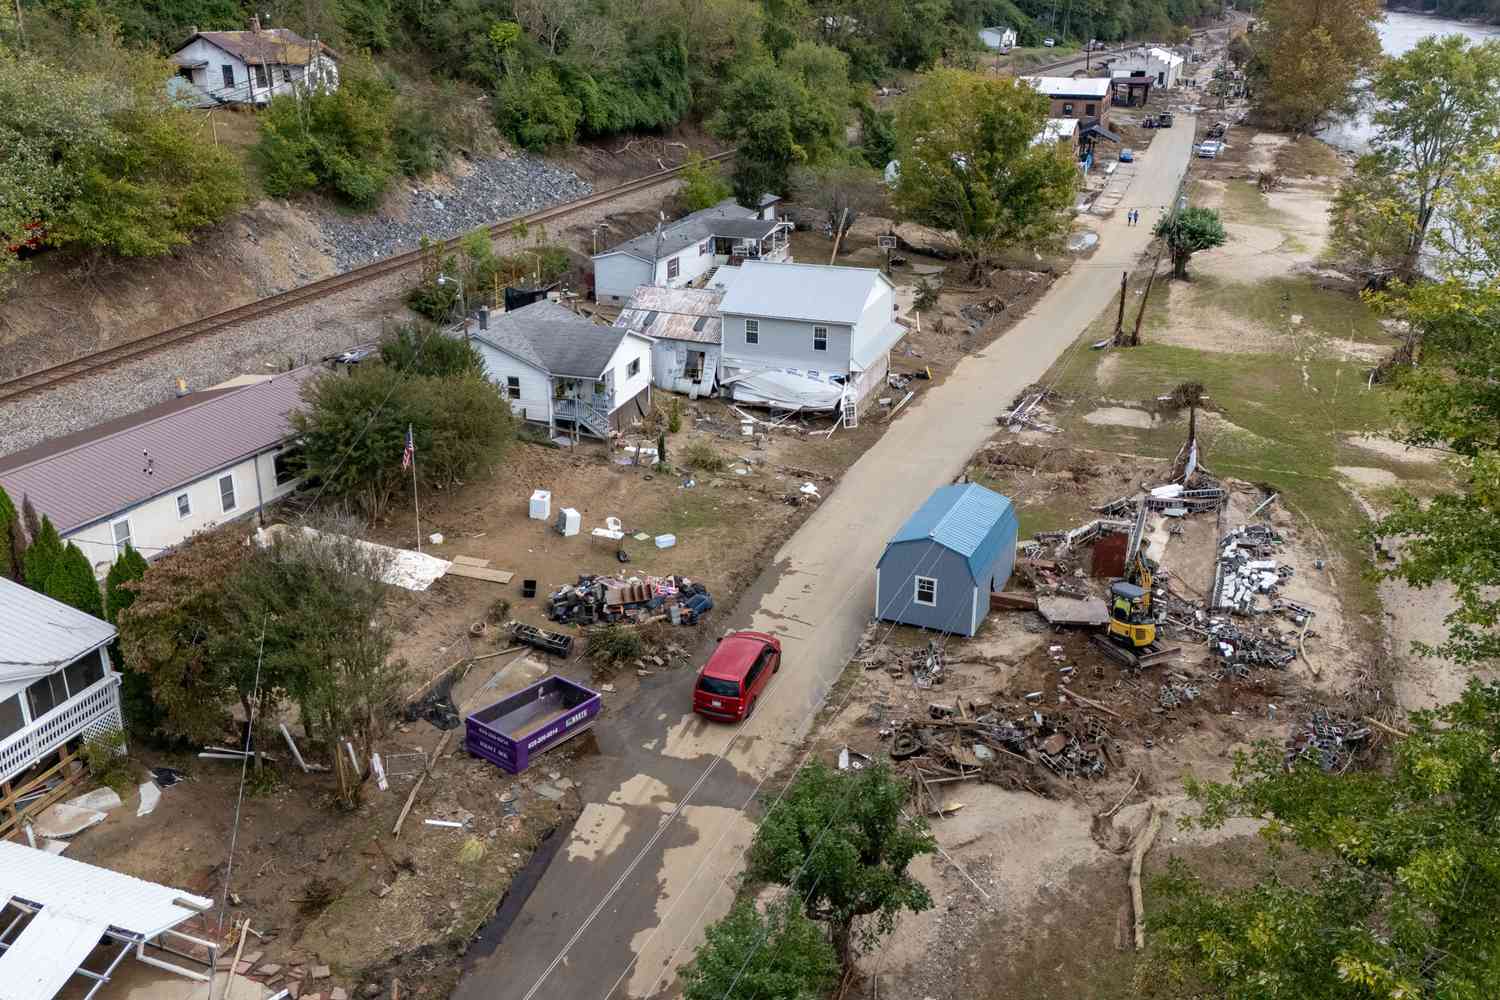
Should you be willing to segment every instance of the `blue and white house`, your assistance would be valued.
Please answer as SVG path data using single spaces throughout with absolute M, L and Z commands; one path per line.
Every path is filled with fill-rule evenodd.
M 989 610 L 989 593 L 1003 589 L 1013 569 L 1019 523 L 1010 499 L 973 483 L 939 487 L 889 541 L 876 567 L 875 618 L 965 636 L 975 635 Z

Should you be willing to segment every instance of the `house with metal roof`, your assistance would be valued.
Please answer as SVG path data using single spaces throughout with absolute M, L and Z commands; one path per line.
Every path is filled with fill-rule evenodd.
M 317 366 L 306 366 L 249 384 L 200 391 L 0 458 L 0 484 L 18 505 L 28 497 L 37 512 L 50 518 L 64 540 L 76 543 L 102 577 L 127 542 L 149 560 L 186 540 L 193 533 L 251 515 L 296 489 L 296 452 L 289 414 L 300 405 L 302 386 L 323 371 Z
M 106 622 L 0 576 L 0 840 L 15 819 L 6 800 L 47 779 L 47 765 L 88 735 L 123 729 L 118 688 L 120 677 L 111 668 L 106 648 L 115 638 L 117 630 Z
M 888 543 L 876 567 L 875 618 L 966 636 L 975 635 L 989 610 L 989 594 L 1003 589 L 1013 568 L 1018 531 L 1017 515 L 1009 499 L 976 483 L 942 486 L 908 519 Z
M 512 311 L 484 316 L 478 329 L 469 329 L 469 338 L 483 358 L 487 377 L 496 384 L 516 415 L 530 422 L 546 424 L 554 436 L 560 428 L 606 440 L 648 412 L 650 406 L 652 340 L 625 327 L 600 325 L 549 300 L 544 299 Z
M 879 269 L 810 264 L 746 261 L 720 303 L 722 319 L 722 383 L 737 402 L 791 409 L 831 410 L 843 407 L 857 411 L 873 392 L 886 384 L 890 352 L 906 333 L 897 320 L 894 285 Z
M 1087 121 L 1092 120 L 1107 128 L 1112 98 L 1111 82 L 1109 78 L 1082 78 L 1030 76 L 1019 78 L 1048 99 L 1050 103 L 1049 118 L 1075 118 Z
M 1112 60 L 1109 65 L 1112 78 L 1131 80 L 1145 79 L 1156 87 L 1173 88 L 1181 84 L 1185 61 L 1182 55 L 1160 47 L 1143 47 L 1134 49 Z
M 652 381 L 655 388 L 687 394 L 694 397 L 715 394 L 718 384 L 721 349 L 721 319 L 719 307 L 725 293 L 716 289 L 674 288 L 646 285 L 637 288 L 613 324 L 650 338 L 652 342 Z
M 746 208 L 730 198 L 593 255 L 595 298 L 602 303 L 623 303 L 641 285 L 672 287 L 700 286 L 710 281 L 719 267 L 734 267 L 746 260 L 790 261 L 789 236 L 792 224 L 777 217 L 778 196 L 766 194 L 755 208 Z
M 258 17 L 252 17 L 247 31 L 190 31 L 190 37 L 179 45 L 170 57 L 179 77 L 193 85 L 190 91 L 176 90 L 172 95 L 179 100 L 203 96 L 217 105 L 265 105 L 274 97 L 314 89 L 337 89 L 339 55 L 322 42 L 309 40 L 286 28 L 262 28 Z

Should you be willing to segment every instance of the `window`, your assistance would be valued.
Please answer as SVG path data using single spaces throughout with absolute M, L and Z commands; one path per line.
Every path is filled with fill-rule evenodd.
M 262 89 L 269 87 L 270 83 L 268 72 L 264 65 L 256 64 L 254 68 L 256 83 Z
M 929 577 L 918 576 L 914 577 L 914 594 L 913 599 L 916 604 L 932 607 L 936 605 L 937 579 Z
M 710 251 L 710 241 L 705 240 L 698 245 L 698 252 L 700 256 L 708 255 Z
M 0 742 L 21 731 L 24 725 L 24 721 L 19 696 L 12 696 L 0 702 Z
M 1086 104 L 1085 113 L 1088 116 L 1094 116 L 1096 113 L 1096 104 L 1090 103 Z
M 1063 106 L 1063 114 L 1067 116 L 1072 116 L 1074 113 L 1074 105 L 1071 103 L 1065 103 Z
M 706 326 L 709 319 L 709 316 L 700 316 L 695 322 L 692 329 L 696 332 L 702 332 Z
M 640 370 L 640 359 L 633 359 L 627 366 L 627 377 L 633 377 L 639 374 Z
M 31 719 L 35 722 L 48 712 L 67 701 L 67 695 L 65 683 L 62 673 L 58 672 L 36 680 L 26 689 L 30 710 Z
M 131 527 L 128 517 L 114 522 L 111 527 L 114 544 L 117 553 L 123 551 L 125 547 L 131 543 Z
M 746 344 L 758 344 L 758 320 L 748 319 L 745 322 L 745 340 Z
M 177 495 L 175 499 L 177 512 L 180 519 L 184 519 L 190 516 L 192 512 L 191 505 L 191 500 L 189 494 L 185 492 Z
M 704 676 L 699 679 L 698 688 L 708 694 L 724 697 L 738 697 L 740 693 L 740 687 L 737 681 Z
M 227 513 L 233 511 L 237 505 L 236 500 L 234 479 L 233 474 L 227 474 L 219 478 L 219 489 L 221 497 L 222 512 Z
M 291 83 L 292 79 L 291 68 L 288 66 L 281 67 L 282 83 Z
M 64 672 L 67 688 L 72 696 L 77 696 L 102 679 L 104 675 L 104 669 L 98 651 L 94 651 L 68 665 Z
M 520 377 L 516 376 L 507 376 L 506 381 L 506 396 L 510 399 L 519 399 L 521 395 Z
M 297 479 L 302 454 L 301 447 L 293 446 L 284 448 L 276 453 L 273 459 L 273 470 L 275 486 L 283 486 Z
M 225 64 L 221 67 L 222 71 L 223 87 L 226 89 L 232 89 L 235 85 L 234 71 L 231 65 Z
M 667 265 L 667 278 L 669 281 L 678 278 L 680 273 L 680 258 L 675 257 L 668 260 Z
M 813 349 L 816 351 L 827 351 L 827 327 L 815 326 L 813 330 Z

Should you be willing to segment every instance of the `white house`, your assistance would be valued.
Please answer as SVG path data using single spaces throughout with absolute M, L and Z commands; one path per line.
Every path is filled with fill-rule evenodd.
M 725 293 L 717 289 L 671 288 L 647 285 L 637 288 L 613 325 L 650 338 L 652 342 L 652 382 L 656 388 L 685 394 L 695 397 L 715 394 L 718 384 L 721 349 L 721 317 L 718 309 Z
M 508 399 L 514 413 L 530 422 L 545 423 L 554 435 L 561 424 L 603 440 L 626 428 L 632 419 L 645 416 L 650 406 L 651 376 L 651 340 L 626 328 L 597 325 L 547 299 L 507 313 L 490 315 L 484 328 L 470 331 L 469 337 L 484 359 L 486 373 Z
M 123 729 L 118 687 L 121 677 L 111 669 L 106 647 L 115 639 L 116 629 L 106 622 L 0 576 L 0 790 L 20 792 L 43 775 L 26 773 L 77 738 Z M 0 810 L 0 821 L 8 818 Z
M 199 32 L 196 27 L 170 58 L 178 69 L 178 76 L 193 84 L 192 96 L 204 95 L 217 104 L 265 105 L 274 97 L 313 88 L 334 89 L 338 86 L 337 53 L 320 42 L 310 41 L 285 28 L 261 28 L 258 18 L 252 18 L 249 30 Z
M 699 282 L 721 266 L 736 266 L 744 260 L 790 261 L 789 242 L 790 223 L 777 219 L 778 197 L 767 194 L 756 209 L 744 208 L 731 198 L 593 255 L 596 300 L 602 303 L 625 302 L 640 285 L 683 287 Z
M 856 410 L 876 389 L 886 384 L 890 352 L 906 331 L 896 320 L 895 286 L 877 269 L 822 265 L 746 261 L 722 300 L 722 383 L 736 400 L 762 405 L 820 410 L 852 405 Z
M 1113 78 L 1143 77 L 1149 79 L 1158 87 L 1178 87 L 1181 83 L 1185 61 L 1183 56 L 1159 47 L 1140 47 L 1115 59 L 1110 64 L 1110 70 Z
M 982 45 L 991 50 L 1008 51 L 1017 44 L 1017 32 L 1012 28 L 1001 26 L 981 28 L 978 32 L 978 36 Z
M 49 517 L 63 538 L 77 545 L 102 577 L 127 542 L 149 560 L 184 541 L 195 532 L 250 515 L 296 489 L 294 433 L 287 415 L 299 405 L 302 385 L 322 371 L 315 365 L 244 384 L 195 392 L 126 417 L 48 441 L 0 459 L 0 483 L 18 506 L 28 497 L 38 514 Z

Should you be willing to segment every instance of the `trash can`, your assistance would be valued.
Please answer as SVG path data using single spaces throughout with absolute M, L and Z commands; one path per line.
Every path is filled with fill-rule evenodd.
M 523 598 L 535 598 L 537 591 L 537 581 L 534 579 L 526 579 L 522 581 L 522 594 Z

